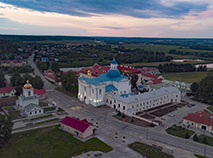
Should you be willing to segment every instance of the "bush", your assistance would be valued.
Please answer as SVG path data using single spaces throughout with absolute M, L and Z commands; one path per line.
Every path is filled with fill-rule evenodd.
M 204 136 L 202 141 L 204 144 L 208 144 L 208 141 L 206 137 Z
M 189 133 L 186 133 L 185 136 L 186 139 L 190 138 L 190 137 Z

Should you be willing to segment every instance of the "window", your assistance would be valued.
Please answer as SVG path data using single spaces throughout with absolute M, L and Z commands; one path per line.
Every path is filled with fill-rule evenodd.
M 41 110 L 39 110 L 39 113 L 41 113 Z
M 30 115 L 32 115 L 32 112 L 30 112 Z
M 94 89 L 92 89 L 92 94 L 94 94 Z
M 35 114 L 37 114 L 37 111 L 35 111 Z
M 118 108 L 120 108 L 120 104 L 118 104 Z
M 103 94 L 102 93 L 101 88 L 99 91 L 99 95 Z
M 110 99 L 110 104 L 112 104 L 112 101 Z
M 31 92 L 29 90 L 28 92 L 28 96 L 31 96 Z
M 126 94 L 126 91 L 124 91 L 124 94 Z
M 106 99 L 106 103 L 108 103 L 108 99 Z
M 125 110 L 125 106 L 123 106 L 123 110 Z

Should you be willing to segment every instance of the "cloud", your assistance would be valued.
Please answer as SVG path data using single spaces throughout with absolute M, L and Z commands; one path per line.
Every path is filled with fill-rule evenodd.
M 206 10 L 209 4 L 209 0 L 203 0 L 205 3 L 196 3 L 192 0 L 1 0 L 1 2 L 14 5 L 18 7 L 30 9 L 43 12 L 52 12 L 71 15 L 76 16 L 91 16 L 94 14 L 118 14 L 136 17 L 145 18 L 165 18 L 163 17 L 177 18 L 183 16 L 187 14 L 191 11 L 196 11 L 198 12 Z M 194 0 L 200 2 L 202 0 Z

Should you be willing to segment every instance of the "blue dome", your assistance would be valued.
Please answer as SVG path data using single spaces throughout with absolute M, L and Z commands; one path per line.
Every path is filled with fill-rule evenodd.
M 117 64 L 117 62 L 114 58 L 111 63 L 112 64 Z
M 107 74 L 108 77 L 115 78 L 120 76 L 120 72 L 117 70 L 109 70 Z

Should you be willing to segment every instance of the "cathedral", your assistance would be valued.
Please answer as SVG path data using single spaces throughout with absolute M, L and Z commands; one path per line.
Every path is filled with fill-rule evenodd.
M 95 78 L 88 78 L 83 76 L 78 79 L 79 86 L 78 93 L 78 97 L 80 101 L 85 101 L 86 104 L 91 104 L 95 106 L 99 106 L 105 104 L 106 96 L 107 93 L 118 94 L 116 95 L 129 94 L 131 91 L 131 85 L 127 77 L 121 74 L 120 75 L 120 71 L 117 68 L 118 64 L 116 60 L 115 59 L 111 61 L 110 70 L 106 73 L 104 73 Z

